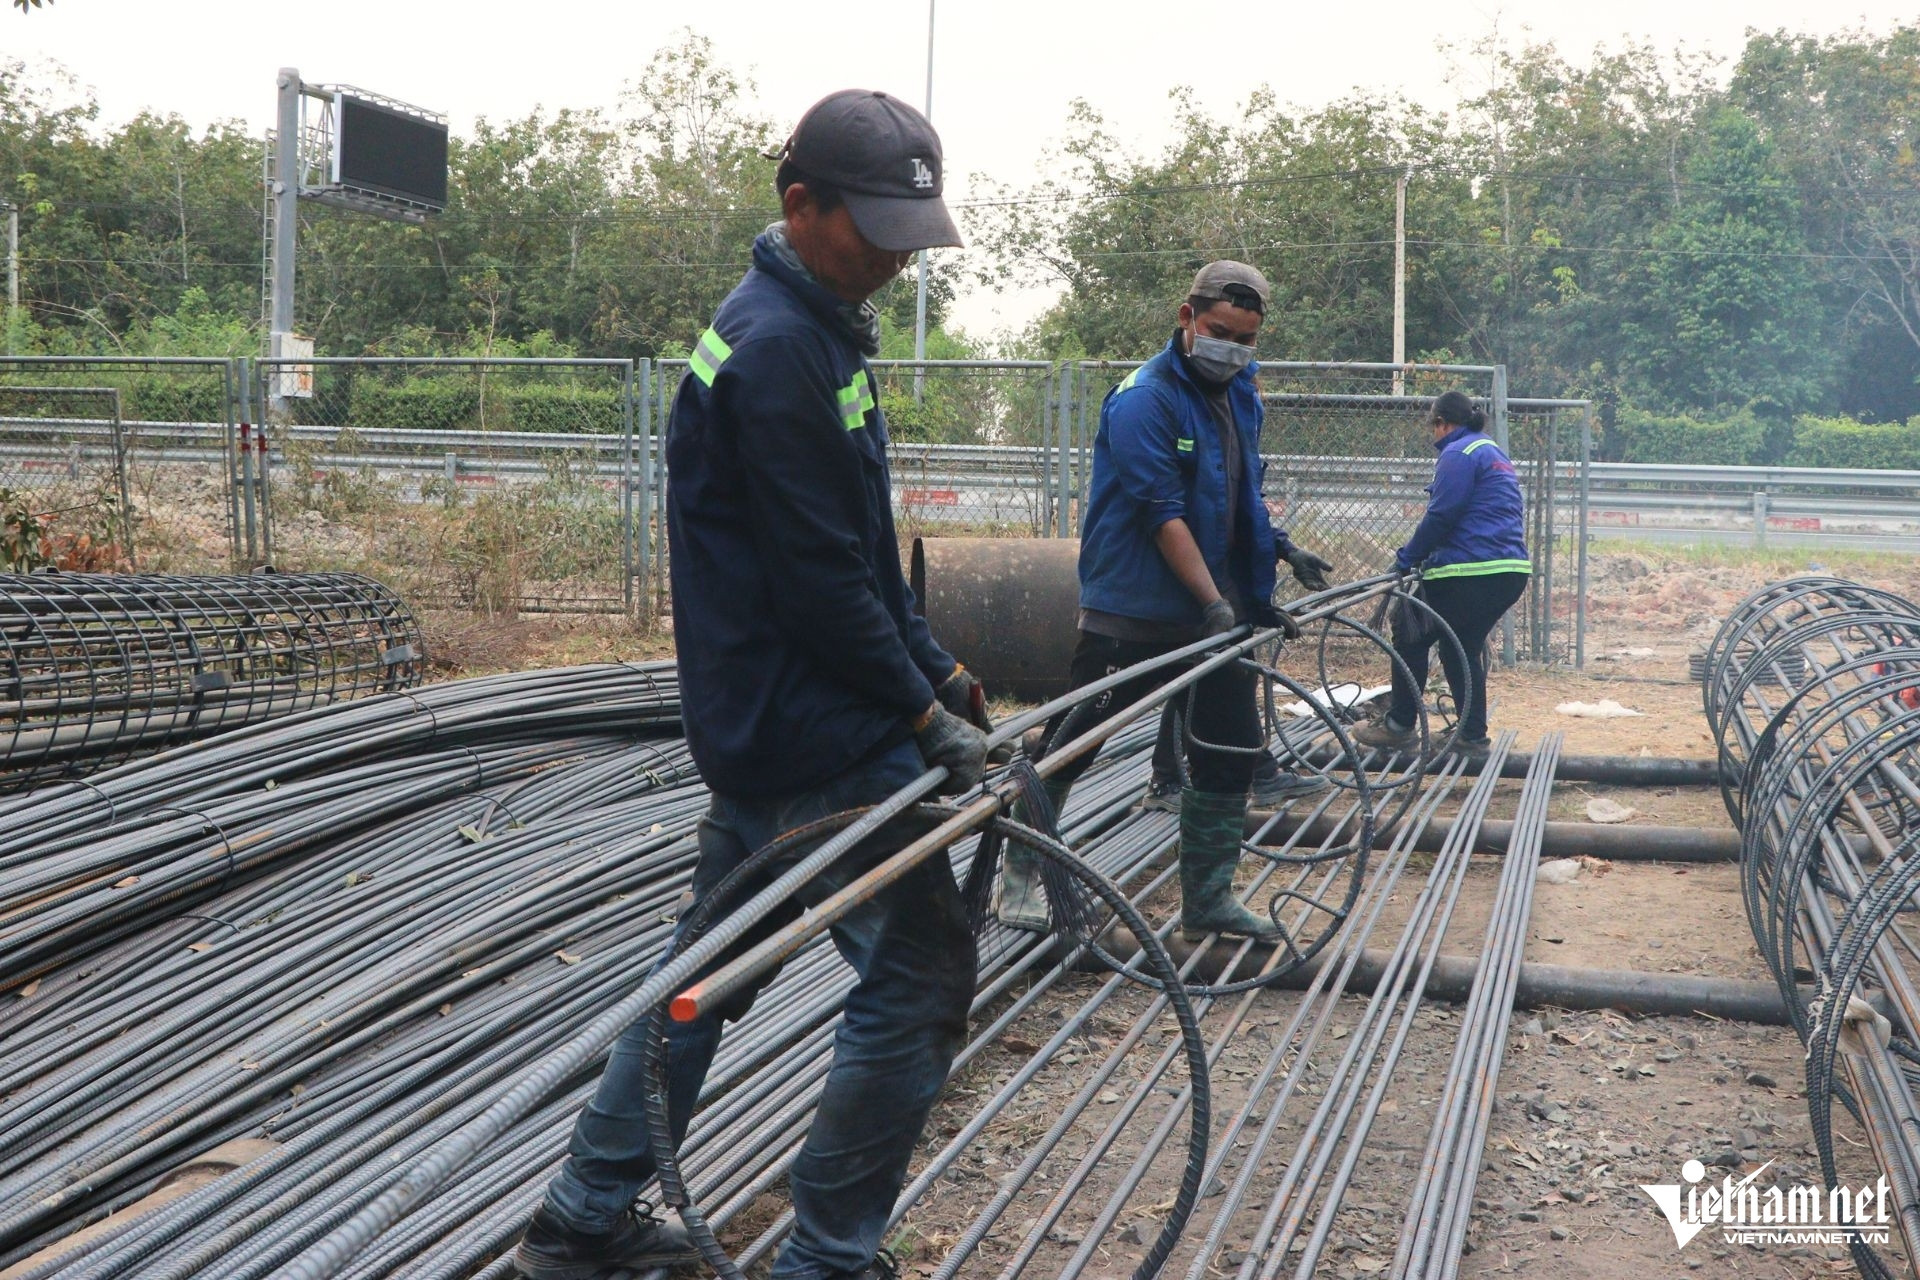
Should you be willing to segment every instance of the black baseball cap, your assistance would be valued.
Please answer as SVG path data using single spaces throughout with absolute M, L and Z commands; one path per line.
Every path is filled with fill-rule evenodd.
M 925 116 L 900 100 L 878 91 L 844 90 L 825 96 L 804 114 L 781 152 L 803 176 L 829 183 L 841 191 L 859 233 L 879 249 L 900 252 L 940 246 L 961 247 L 964 242 L 941 197 L 943 186 L 943 160 L 939 137 Z

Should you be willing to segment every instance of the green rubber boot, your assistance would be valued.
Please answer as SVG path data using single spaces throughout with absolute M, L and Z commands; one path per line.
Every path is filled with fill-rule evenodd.
M 1284 935 L 1270 920 L 1247 909 L 1235 896 L 1233 882 L 1240 852 L 1247 802 L 1245 794 L 1206 793 L 1188 789 L 1182 793 L 1180 870 L 1182 890 L 1181 929 L 1187 941 L 1199 941 L 1214 933 L 1266 942 L 1278 942 Z
M 995 910 L 996 918 L 1007 927 L 1035 933 L 1048 933 L 1051 928 L 1051 916 L 1041 877 L 1041 858 L 1023 846 L 1008 845 L 1001 870 L 1000 891 Z M 1063 812 L 1071 784 L 1048 779 L 1043 781 L 1043 787 L 1057 815 Z M 1024 825 L 1033 825 L 1032 816 L 1022 802 L 1016 802 L 1013 817 Z

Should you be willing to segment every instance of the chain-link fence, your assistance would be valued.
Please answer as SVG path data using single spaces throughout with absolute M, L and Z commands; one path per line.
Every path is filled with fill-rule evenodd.
M 389 582 L 415 604 L 485 611 L 629 612 L 635 606 L 635 498 L 640 476 L 635 411 L 640 370 L 625 360 L 315 359 L 253 362 L 250 401 L 271 445 L 262 501 L 264 543 L 277 567 L 301 571 L 355 571 Z
M 50 567 L 83 571 L 218 572 L 236 560 L 233 363 L 218 359 L 0 357 L 0 504 L 6 567 L 15 572 Z
M 1533 558 L 1534 575 L 1525 598 L 1514 612 L 1525 632 L 1521 649 L 1536 660 L 1584 667 L 1587 579 L 1587 506 L 1591 452 L 1592 403 L 1587 401 L 1510 398 L 1507 403 L 1508 452 L 1515 464 L 1527 502 L 1526 541 Z
M 94 569 L 117 556 L 150 572 L 206 572 L 270 561 L 285 569 L 359 571 L 389 583 L 417 604 L 482 610 L 647 612 L 667 607 L 664 434 L 685 361 L 311 359 L 292 361 L 32 358 L 0 361 L 0 487 L 19 495 L 39 540 Z M 1512 619 L 1511 657 L 1564 661 L 1582 658 L 1587 407 L 1581 402 L 1508 400 L 1500 367 L 1263 363 L 1267 502 L 1276 522 L 1350 578 L 1380 571 L 1421 516 L 1433 462 L 1424 416 L 1434 394 L 1457 386 L 1478 398 L 1522 471 L 1537 581 Z M 903 536 L 1074 536 L 1080 527 L 1102 399 L 1139 362 L 878 361 L 872 367 L 890 432 L 897 525 Z
M 1427 422 L 1432 399 L 1444 390 L 1462 389 L 1483 405 L 1495 439 L 1507 440 L 1510 416 L 1503 368 L 1488 366 L 1338 364 L 1264 361 L 1259 369 L 1266 413 L 1261 446 L 1268 462 L 1264 492 L 1273 521 L 1298 543 L 1332 560 L 1336 580 L 1383 572 L 1424 513 L 1434 457 Z M 1528 497 L 1528 536 L 1539 578 L 1501 640 L 1507 660 L 1564 661 L 1577 658 L 1584 615 L 1565 562 L 1585 544 L 1572 522 L 1584 520 L 1584 507 L 1572 500 L 1582 488 L 1554 467 L 1566 446 L 1558 427 L 1575 402 L 1537 401 L 1525 420 L 1515 456 Z M 1061 475 L 1082 499 L 1101 400 L 1137 364 L 1130 362 L 1080 363 Z

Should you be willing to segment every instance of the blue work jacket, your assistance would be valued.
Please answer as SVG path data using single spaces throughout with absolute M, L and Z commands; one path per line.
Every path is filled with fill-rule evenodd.
M 1176 517 L 1187 522 L 1216 585 L 1226 594 L 1237 593 L 1251 608 L 1256 623 L 1271 623 L 1276 557 L 1292 550 L 1285 533 L 1273 527 L 1260 491 L 1264 465 L 1258 450 L 1264 413 L 1252 364 L 1232 380 L 1228 389 L 1241 452 L 1241 481 L 1237 504 L 1238 540 L 1228 526 L 1227 477 L 1221 432 L 1200 389 L 1173 343 L 1167 348 L 1130 374 L 1106 397 L 1101 410 L 1079 560 L 1081 607 L 1125 617 L 1199 627 L 1203 609 L 1169 567 L 1155 543 L 1156 530 Z
M 673 619 L 686 735 L 695 761 L 713 791 L 740 797 L 782 797 L 813 788 L 883 747 L 904 741 L 956 663 L 931 637 L 901 571 L 890 493 L 886 429 L 870 371 L 834 295 L 781 261 L 761 237 L 750 272 L 722 304 L 694 349 L 671 412 L 666 446 Z
M 1427 510 L 1411 538 L 1396 554 L 1396 567 L 1403 571 L 1420 566 L 1426 579 L 1474 576 L 1504 572 L 1531 573 L 1531 564 L 1524 541 L 1524 503 L 1513 464 L 1499 445 L 1483 433 L 1461 425 L 1437 441 L 1438 457 Z

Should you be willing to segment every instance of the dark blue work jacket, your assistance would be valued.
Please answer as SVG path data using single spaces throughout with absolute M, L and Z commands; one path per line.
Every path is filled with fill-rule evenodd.
M 815 787 L 879 749 L 903 741 L 956 663 L 931 638 L 902 574 L 891 504 L 884 423 L 869 368 L 831 293 L 784 264 L 764 243 L 756 243 L 753 268 L 722 304 L 694 350 L 671 412 L 666 449 L 673 616 L 686 735 L 695 760 L 712 790 L 740 797 L 782 797 Z
M 1276 557 L 1291 550 L 1284 531 L 1273 528 L 1260 491 L 1265 466 L 1259 454 L 1259 435 L 1264 415 L 1252 364 L 1227 386 L 1241 453 L 1241 479 L 1237 505 L 1238 539 L 1228 527 L 1227 477 L 1221 432 L 1200 389 L 1171 341 L 1166 349 L 1130 374 L 1106 397 L 1101 410 L 1079 561 L 1082 607 L 1131 618 L 1199 627 L 1203 609 L 1166 563 L 1155 542 L 1156 530 L 1176 517 L 1186 522 L 1217 586 L 1227 595 L 1237 591 L 1260 623 L 1271 622 Z
M 1427 509 L 1413 535 L 1396 555 L 1396 566 L 1403 571 L 1420 565 L 1427 580 L 1508 572 L 1531 573 L 1531 564 L 1524 541 L 1524 504 L 1516 473 L 1508 456 L 1490 436 L 1461 425 L 1436 442 L 1438 456 Z

